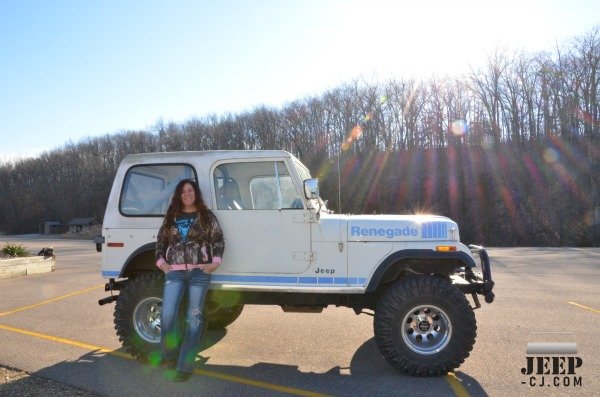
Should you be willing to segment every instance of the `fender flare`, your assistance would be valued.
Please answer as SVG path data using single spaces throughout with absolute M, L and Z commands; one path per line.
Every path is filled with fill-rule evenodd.
M 444 263 L 438 263 L 434 265 L 419 266 L 416 270 L 421 270 L 425 272 L 434 271 L 438 269 L 447 270 L 453 270 L 459 267 L 477 267 L 471 256 L 461 251 L 451 252 L 439 252 L 428 249 L 408 249 L 395 252 L 389 255 L 378 267 L 373 274 L 368 284 L 366 291 L 368 294 L 376 290 L 384 276 L 392 267 L 395 263 L 405 260 L 427 260 L 444 261 Z M 411 269 L 410 264 L 400 266 L 399 270 L 406 269 Z
M 129 256 L 125 262 L 124 266 L 123 266 L 119 277 L 128 277 L 127 275 L 131 272 L 133 265 L 134 260 L 140 255 L 147 252 L 154 252 L 156 248 L 156 242 L 151 242 L 153 243 L 148 243 L 143 245 L 138 248 Z M 154 267 L 154 263 L 150 264 Z M 154 258 L 154 253 L 153 256 Z M 148 268 L 151 269 L 153 268 Z

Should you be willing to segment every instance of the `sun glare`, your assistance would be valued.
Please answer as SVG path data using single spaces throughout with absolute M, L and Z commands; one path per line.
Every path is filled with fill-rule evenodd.
M 455 1 L 405 2 L 399 1 L 351 2 L 344 5 L 345 18 L 339 18 L 332 26 L 333 39 L 330 44 L 343 46 L 342 53 L 353 55 L 350 63 L 347 58 L 342 59 L 344 69 L 353 69 L 354 75 L 383 80 L 394 76 L 426 78 L 432 75 L 453 76 L 468 73 L 470 69 L 484 62 L 487 56 L 499 48 L 520 48 L 524 46 L 539 45 L 540 37 L 545 32 L 526 32 L 527 20 L 532 15 L 540 16 L 545 10 L 531 2 L 496 2 L 459 0 Z

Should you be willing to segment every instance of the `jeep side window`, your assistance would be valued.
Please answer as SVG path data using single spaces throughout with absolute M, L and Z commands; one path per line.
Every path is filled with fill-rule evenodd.
M 303 209 L 303 204 L 298 193 L 287 168 L 283 161 L 265 161 L 263 162 L 250 162 L 221 164 L 215 169 L 214 176 L 215 191 L 217 195 L 217 209 L 224 210 L 256 210 Z
M 129 169 L 125 177 L 120 199 L 120 210 L 123 215 L 130 216 L 164 216 L 172 195 L 174 188 L 179 181 L 186 178 L 191 178 L 195 179 L 195 173 L 191 166 L 184 164 L 159 164 L 153 165 L 134 166 Z

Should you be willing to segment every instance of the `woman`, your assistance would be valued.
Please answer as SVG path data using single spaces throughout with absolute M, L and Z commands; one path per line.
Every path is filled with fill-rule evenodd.
M 224 249 L 223 233 L 213 212 L 206 207 L 197 183 L 190 179 L 179 181 L 162 225 L 157 236 L 156 253 L 157 265 L 165 274 L 161 324 L 161 345 L 164 364 L 171 368 L 177 368 L 173 376 L 174 381 L 186 381 L 191 375 L 200 346 L 203 318 L 202 311 L 212 272 L 218 268 Z M 187 291 L 188 300 L 185 333 L 180 344 L 176 328 L 177 317 L 183 294 Z

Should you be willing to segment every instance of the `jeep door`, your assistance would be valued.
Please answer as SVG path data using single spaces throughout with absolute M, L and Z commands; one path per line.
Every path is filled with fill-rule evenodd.
M 230 273 L 280 273 L 295 274 L 304 272 L 310 266 L 311 254 L 309 212 L 298 188 L 301 183 L 294 174 L 289 172 L 288 166 L 284 160 L 267 160 L 262 159 L 219 162 L 212 169 L 213 187 L 213 205 L 214 211 L 224 231 L 226 248 L 221 269 Z

